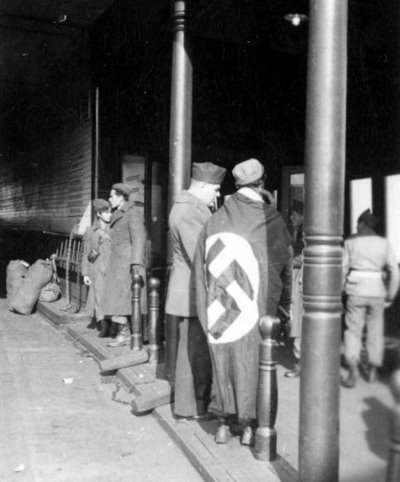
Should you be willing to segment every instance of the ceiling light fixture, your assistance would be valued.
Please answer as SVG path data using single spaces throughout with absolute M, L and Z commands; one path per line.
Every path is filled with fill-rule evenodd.
M 284 19 L 290 22 L 291 22 L 292 25 L 296 27 L 300 25 L 302 23 L 308 20 L 308 18 L 306 15 L 297 13 L 291 13 L 284 16 Z

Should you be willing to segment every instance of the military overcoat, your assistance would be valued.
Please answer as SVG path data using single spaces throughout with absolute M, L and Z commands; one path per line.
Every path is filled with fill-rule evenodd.
M 104 310 L 107 315 L 115 315 L 126 316 L 131 314 L 131 286 L 132 282 L 131 265 L 141 265 L 142 275 L 145 278 L 145 259 L 146 241 L 147 237 L 144 222 L 143 209 L 137 206 L 132 202 L 126 202 L 122 207 L 114 212 L 110 225 L 111 250 L 110 254 L 108 267 L 105 278 L 104 295 Z M 142 310 L 146 308 L 142 304 Z
M 104 301 L 103 295 L 106 272 L 108 267 L 110 251 L 110 242 L 109 229 L 103 231 L 96 220 L 92 226 L 87 228 L 84 235 L 83 242 L 83 250 L 81 271 L 83 276 L 89 276 L 91 283 L 88 290 L 88 295 L 86 300 L 85 311 L 89 316 L 96 316 L 97 319 L 103 319 L 105 314 L 103 305 Z M 89 254 L 92 249 L 96 249 L 100 253 L 97 259 L 91 263 L 88 259 Z
M 194 275 L 193 274 L 193 260 L 200 233 L 206 222 L 211 216 L 211 212 L 207 205 L 188 191 L 182 191 L 177 197 L 174 205 L 171 210 L 169 218 L 169 224 L 173 254 L 173 264 L 169 279 L 166 306 L 166 313 L 177 316 L 186 317 L 197 317 Z

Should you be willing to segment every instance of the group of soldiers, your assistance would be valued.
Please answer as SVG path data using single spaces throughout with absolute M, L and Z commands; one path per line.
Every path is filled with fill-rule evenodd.
M 273 196 L 264 189 L 265 170 L 257 159 L 250 159 L 236 165 L 232 171 L 237 189 L 218 210 L 214 209 L 227 170 L 210 162 L 193 164 L 190 186 L 178 195 L 169 215 L 173 261 L 168 284 L 165 313 L 178 321 L 179 335 L 175 372 L 172 381 L 174 385 L 174 412 L 177 417 L 202 418 L 211 414 L 219 418 L 215 439 L 217 443 L 226 443 L 234 427 L 241 431 L 241 444 L 251 445 L 257 417 L 256 408 L 260 337 L 258 322 L 262 316 L 286 313 L 290 319 L 293 352 L 296 360 L 293 370 L 284 374 L 290 378 L 300 375 L 301 323 L 303 312 L 302 293 L 303 249 L 305 245 L 303 230 L 303 203 L 294 201 L 291 210 L 291 234 L 276 207 Z M 112 185 L 109 201 L 94 199 L 95 223 L 85 232 L 82 271 L 84 282 L 90 287 L 86 307 L 100 325 L 100 336 L 115 336 L 108 346 L 121 346 L 128 343 L 130 336 L 128 321 L 131 311 L 131 276 L 138 273 L 145 281 L 145 233 L 143 207 L 129 200 L 130 187 L 122 183 Z M 345 355 L 350 374 L 342 382 L 344 387 L 353 388 L 357 380 L 363 329 L 367 325 L 367 347 L 370 365 L 369 380 L 374 379 L 383 359 L 383 311 L 395 298 L 399 285 L 399 269 L 392 249 L 386 239 L 377 235 L 374 230 L 377 220 L 368 210 L 359 217 L 357 234 L 346 240 L 344 248 L 344 281 L 346 330 L 344 339 Z M 142 307 L 145 314 L 146 304 L 143 298 Z

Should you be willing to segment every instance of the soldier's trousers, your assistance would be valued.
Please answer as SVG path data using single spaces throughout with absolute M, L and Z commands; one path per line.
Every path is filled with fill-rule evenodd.
M 366 346 L 368 354 L 369 363 L 378 367 L 382 365 L 384 350 L 384 298 L 378 298 L 355 296 L 348 296 L 345 309 L 345 320 L 347 328 L 344 336 L 345 348 L 345 356 L 348 361 L 352 360 L 358 362 L 360 359 L 360 354 L 362 346 L 362 336 L 365 325 L 367 329 L 367 337 Z

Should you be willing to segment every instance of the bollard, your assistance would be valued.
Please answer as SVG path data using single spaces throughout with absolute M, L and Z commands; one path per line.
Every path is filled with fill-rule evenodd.
M 275 339 L 279 333 L 280 329 L 280 323 L 278 318 L 269 316 L 263 316 L 259 322 L 259 327 L 262 338 L 260 349 L 259 373 L 257 403 L 258 426 L 255 436 L 254 456 L 259 460 L 270 461 L 276 457 L 277 453 L 277 433 L 274 427 L 277 413 L 278 395 L 276 365 L 276 361 L 274 361 L 273 350 Z
M 142 277 L 138 274 L 133 274 L 132 281 L 132 304 L 131 327 L 131 349 L 140 350 L 142 349 L 142 328 L 141 305 L 141 299 Z
M 150 278 L 149 283 L 149 298 L 148 321 L 149 353 L 149 363 L 158 363 L 159 348 L 158 343 L 159 338 L 158 334 L 159 324 L 159 291 L 160 283 L 159 279 L 155 278 Z
M 387 471 L 386 482 L 396 482 L 400 481 L 400 369 L 396 369 L 392 374 L 390 382 L 390 386 L 395 402 L 395 406 L 393 410 L 392 420 L 390 452 Z

